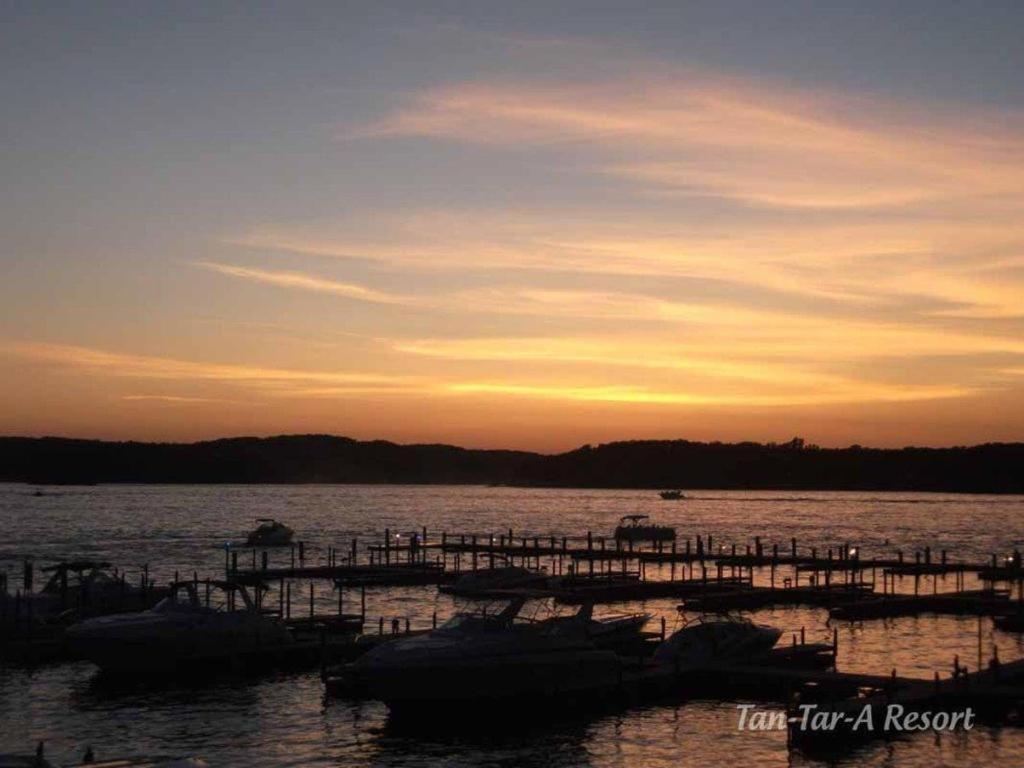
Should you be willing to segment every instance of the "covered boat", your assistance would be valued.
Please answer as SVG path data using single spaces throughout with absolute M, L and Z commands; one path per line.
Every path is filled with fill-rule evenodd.
M 73 650 L 106 670 L 166 670 L 201 662 L 223 662 L 294 643 L 290 630 L 277 618 L 266 614 L 257 608 L 244 587 L 234 582 L 210 581 L 197 583 L 189 581 L 172 584 L 169 595 L 150 610 L 129 614 L 119 614 L 86 620 L 67 628 L 67 638 Z M 198 586 L 205 586 L 205 599 L 200 601 Z
M 464 597 L 478 597 L 482 598 L 497 597 L 510 590 L 540 588 L 546 586 L 549 580 L 548 572 L 507 564 L 494 566 L 495 560 L 504 559 L 497 555 L 491 555 L 491 566 L 470 571 L 459 576 L 453 584 L 439 587 L 441 592 Z
M 770 626 L 757 624 L 740 617 L 722 614 L 713 616 L 701 615 L 690 621 L 673 634 L 658 647 L 653 656 L 655 663 L 689 667 L 698 667 L 712 663 L 739 660 L 747 660 L 770 652 L 781 636 L 782 630 Z

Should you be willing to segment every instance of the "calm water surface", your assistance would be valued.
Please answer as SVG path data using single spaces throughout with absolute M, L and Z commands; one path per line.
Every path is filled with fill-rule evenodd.
M 125 568 L 131 581 L 147 563 L 152 576 L 165 581 L 176 572 L 218 575 L 224 566 L 223 542 L 241 538 L 257 516 L 287 520 L 316 561 L 328 545 L 346 548 L 354 535 L 364 542 L 379 539 L 384 528 L 406 534 L 422 529 L 486 535 L 514 529 L 517 535 L 546 537 L 610 532 L 621 515 L 644 512 L 676 527 L 683 538 L 711 533 L 717 543 L 747 545 L 758 534 L 767 547 L 788 548 L 791 536 L 822 551 L 849 541 L 865 555 L 948 549 L 952 559 L 980 560 L 1024 546 L 1024 498 L 919 494 L 694 491 L 686 502 L 664 502 L 651 492 L 407 486 L 107 486 L 48 489 L 38 498 L 27 485 L 0 485 L 0 563 L 17 587 L 22 557 L 43 562 L 72 557 L 100 557 Z M 693 702 L 580 717 L 545 726 L 482 728 L 479 733 L 451 736 L 444 730 L 393 723 L 382 704 L 326 700 L 316 672 L 197 686 L 112 686 L 97 677 L 91 664 L 79 663 L 25 670 L 0 668 L 0 751 L 30 751 L 37 740 L 45 740 L 50 757 L 69 761 L 91 743 L 100 757 L 142 752 L 204 755 L 212 765 L 267 766 L 311 765 L 396 766 L 710 766 L 739 761 L 748 766 L 817 765 L 814 760 L 787 749 L 784 733 L 738 732 L 735 703 Z M 839 625 L 840 669 L 930 677 L 936 668 L 947 673 L 955 653 L 973 667 L 978 651 L 978 621 L 972 618 L 923 617 Z M 980 728 L 968 734 L 923 735 L 872 744 L 837 760 L 841 766 L 1024 765 L 1024 731 Z M 431 588 L 370 590 L 367 595 L 368 620 L 397 617 L 425 627 L 435 611 L 442 621 L 456 606 Z M 810 640 L 830 637 L 824 610 L 774 609 L 757 612 L 757 619 L 794 632 L 805 626 Z M 996 631 L 986 619 L 981 628 L 985 657 L 996 647 L 1004 661 L 1024 655 L 1019 638 Z M 609 605 L 605 610 L 642 609 L 676 623 L 675 600 Z M 321 582 L 317 599 L 325 608 L 336 605 L 337 595 Z M 938 590 L 953 589 L 951 577 L 937 583 Z M 899 589 L 913 591 L 913 579 L 904 579 Z M 647 575 L 668 578 L 668 566 Z M 930 579 L 918 588 L 932 590 Z

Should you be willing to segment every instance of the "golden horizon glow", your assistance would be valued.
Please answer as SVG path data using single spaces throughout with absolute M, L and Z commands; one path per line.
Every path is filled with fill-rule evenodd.
M 1020 109 L 896 98 L 833 85 L 816 87 L 609 52 L 597 43 L 541 47 L 556 65 L 541 73 L 455 75 L 393 92 L 373 113 L 318 127 L 317 152 L 345 157 L 354 169 L 365 156 L 380 166 L 363 178 L 317 177 L 313 194 L 221 217 L 182 247 L 170 235 L 126 291 L 110 287 L 109 307 L 97 308 L 69 277 L 52 319 L 17 324 L 0 339 L 0 355 L 14 372 L 3 392 L 19 411 L 0 426 L 4 432 L 188 438 L 308 431 L 477 445 L 556 449 L 603 439 L 649 437 L 784 439 L 798 433 L 819 444 L 939 444 L 1024 439 L 1024 410 L 1010 408 L 1024 393 L 1024 113 Z M 502 55 L 514 58 L 537 48 L 509 46 Z M 100 246 L 89 257 L 103 265 Z

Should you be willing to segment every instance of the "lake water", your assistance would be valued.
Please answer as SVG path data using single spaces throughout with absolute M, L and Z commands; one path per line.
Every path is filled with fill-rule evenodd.
M 12 590 L 18 586 L 22 559 L 102 558 L 126 569 L 131 581 L 147 563 L 152 577 L 167 581 L 176 573 L 219 576 L 224 566 L 223 542 L 242 538 L 258 516 L 285 520 L 309 546 L 308 560 L 318 560 L 328 545 L 346 548 L 354 535 L 363 544 L 379 540 L 384 529 L 407 535 L 426 526 L 431 537 L 443 530 L 487 536 L 513 528 L 517 535 L 539 537 L 610 533 L 621 515 L 641 513 L 676 527 L 682 538 L 712 533 L 716 544 L 778 543 L 784 551 L 795 536 L 803 549 L 856 545 L 864 556 L 922 549 L 949 550 L 951 559 L 980 561 L 1024 545 L 1024 497 L 923 494 L 689 491 L 687 501 L 665 502 L 652 492 L 417 486 L 112 486 L 48 488 L 41 497 L 25 485 L 0 485 L 0 568 L 8 570 Z M 0 751 L 28 752 L 42 739 L 52 760 L 70 761 L 91 744 L 99 758 L 131 753 L 198 754 L 214 765 L 261 766 L 317 765 L 384 766 L 711 766 L 736 761 L 748 766 L 815 765 L 815 761 L 787 748 L 785 734 L 738 732 L 736 703 L 699 701 L 566 718 L 563 722 L 458 734 L 390 722 L 383 704 L 326 699 L 317 672 L 209 684 L 110 686 L 99 681 L 91 664 L 74 663 L 31 670 L 0 668 Z M 839 625 L 840 669 L 928 677 L 937 669 L 948 675 L 954 655 L 973 668 L 979 650 L 977 619 L 923 617 Z M 871 744 L 838 760 L 840 765 L 903 766 L 1024 764 L 1024 730 L 979 728 L 969 733 L 920 735 Z M 456 608 L 452 600 L 422 587 L 367 591 L 367 622 L 375 627 L 377 617 L 409 619 L 413 626 L 427 626 L 434 612 L 442 620 Z M 786 608 L 756 612 L 755 619 L 795 632 L 805 626 L 809 641 L 831 637 L 825 610 Z M 1003 661 L 1024 656 L 1022 640 L 996 630 L 984 620 L 981 641 L 986 659 L 996 646 Z M 642 609 L 676 624 L 675 600 L 610 605 L 605 610 Z M 317 600 L 328 609 L 338 598 L 321 582 Z M 951 577 L 938 583 L 938 589 L 953 589 Z M 899 588 L 913 590 L 913 579 L 903 579 Z M 919 588 L 933 589 L 929 578 Z

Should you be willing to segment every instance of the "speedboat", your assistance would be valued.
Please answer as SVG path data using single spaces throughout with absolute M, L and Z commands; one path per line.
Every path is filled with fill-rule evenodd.
M 680 500 L 686 498 L 681 490 L 676 489 L 674 490 L 664 490 L 659 492 L 659 496 L 664 500 Z
M 674 528 L 667 526 L 661 526 L 643 522 L 650 516 L 639 514 L 623 516 L 615 530 L 614 536 L 617 541 L 642 542 L 674 541 L 676 537 L 676 532 Z
M 270 518 L 257 518 L 258 527 L 249 533 L 246 540 L 246 546 L 260 547 L 277 546 L 286 546 L 290 544 L 294 533 L 293 529 L 282 523 Z
M 66 635 L 72 650 L 106 670 L 143 670 L 166 669 L 197 662 L 223 662 L 289 645 L 294 641 L 290 631 L 280 620 L 256 608 L 246 588 L 236 583 L 217 581 L 195 582 L 172 583 L 169 595 L 149 610 L 130 614 L 118 614 L 85 620 L 68 628 Z M 198 592 L 199 585 L 205 586 L 205 600 L 201 601 Z M 218 599 L 211 605 L 211 594 L 214 590 Z
M 613 686 L 618 679 L 622 660 L 612 651 L 598 647 L 588 632 L 589 617 L 533 620 L 518 616 L 526 599 L 519 598 L 497 613 L 459 613 L 433 632 L 399 639 L 378 646 L 347 667 L 346 676 L 370 697 L 382 700 L 394 711 L 437 707 L 440 703 L 447 707 L 472 706 L 493 702 L 521 701 L 540 708 L 547 702 L 561 701 Z
M 654 663 L 688 667 L 698 667 L 721 662 L 745 660 L 768 653 L 782 635 L 782 630 L 765 625 L 757 624 L 743 618 L 728 615 L 714 616 L 701 615 L 686 624 L 658 646 L 653 656 Z

